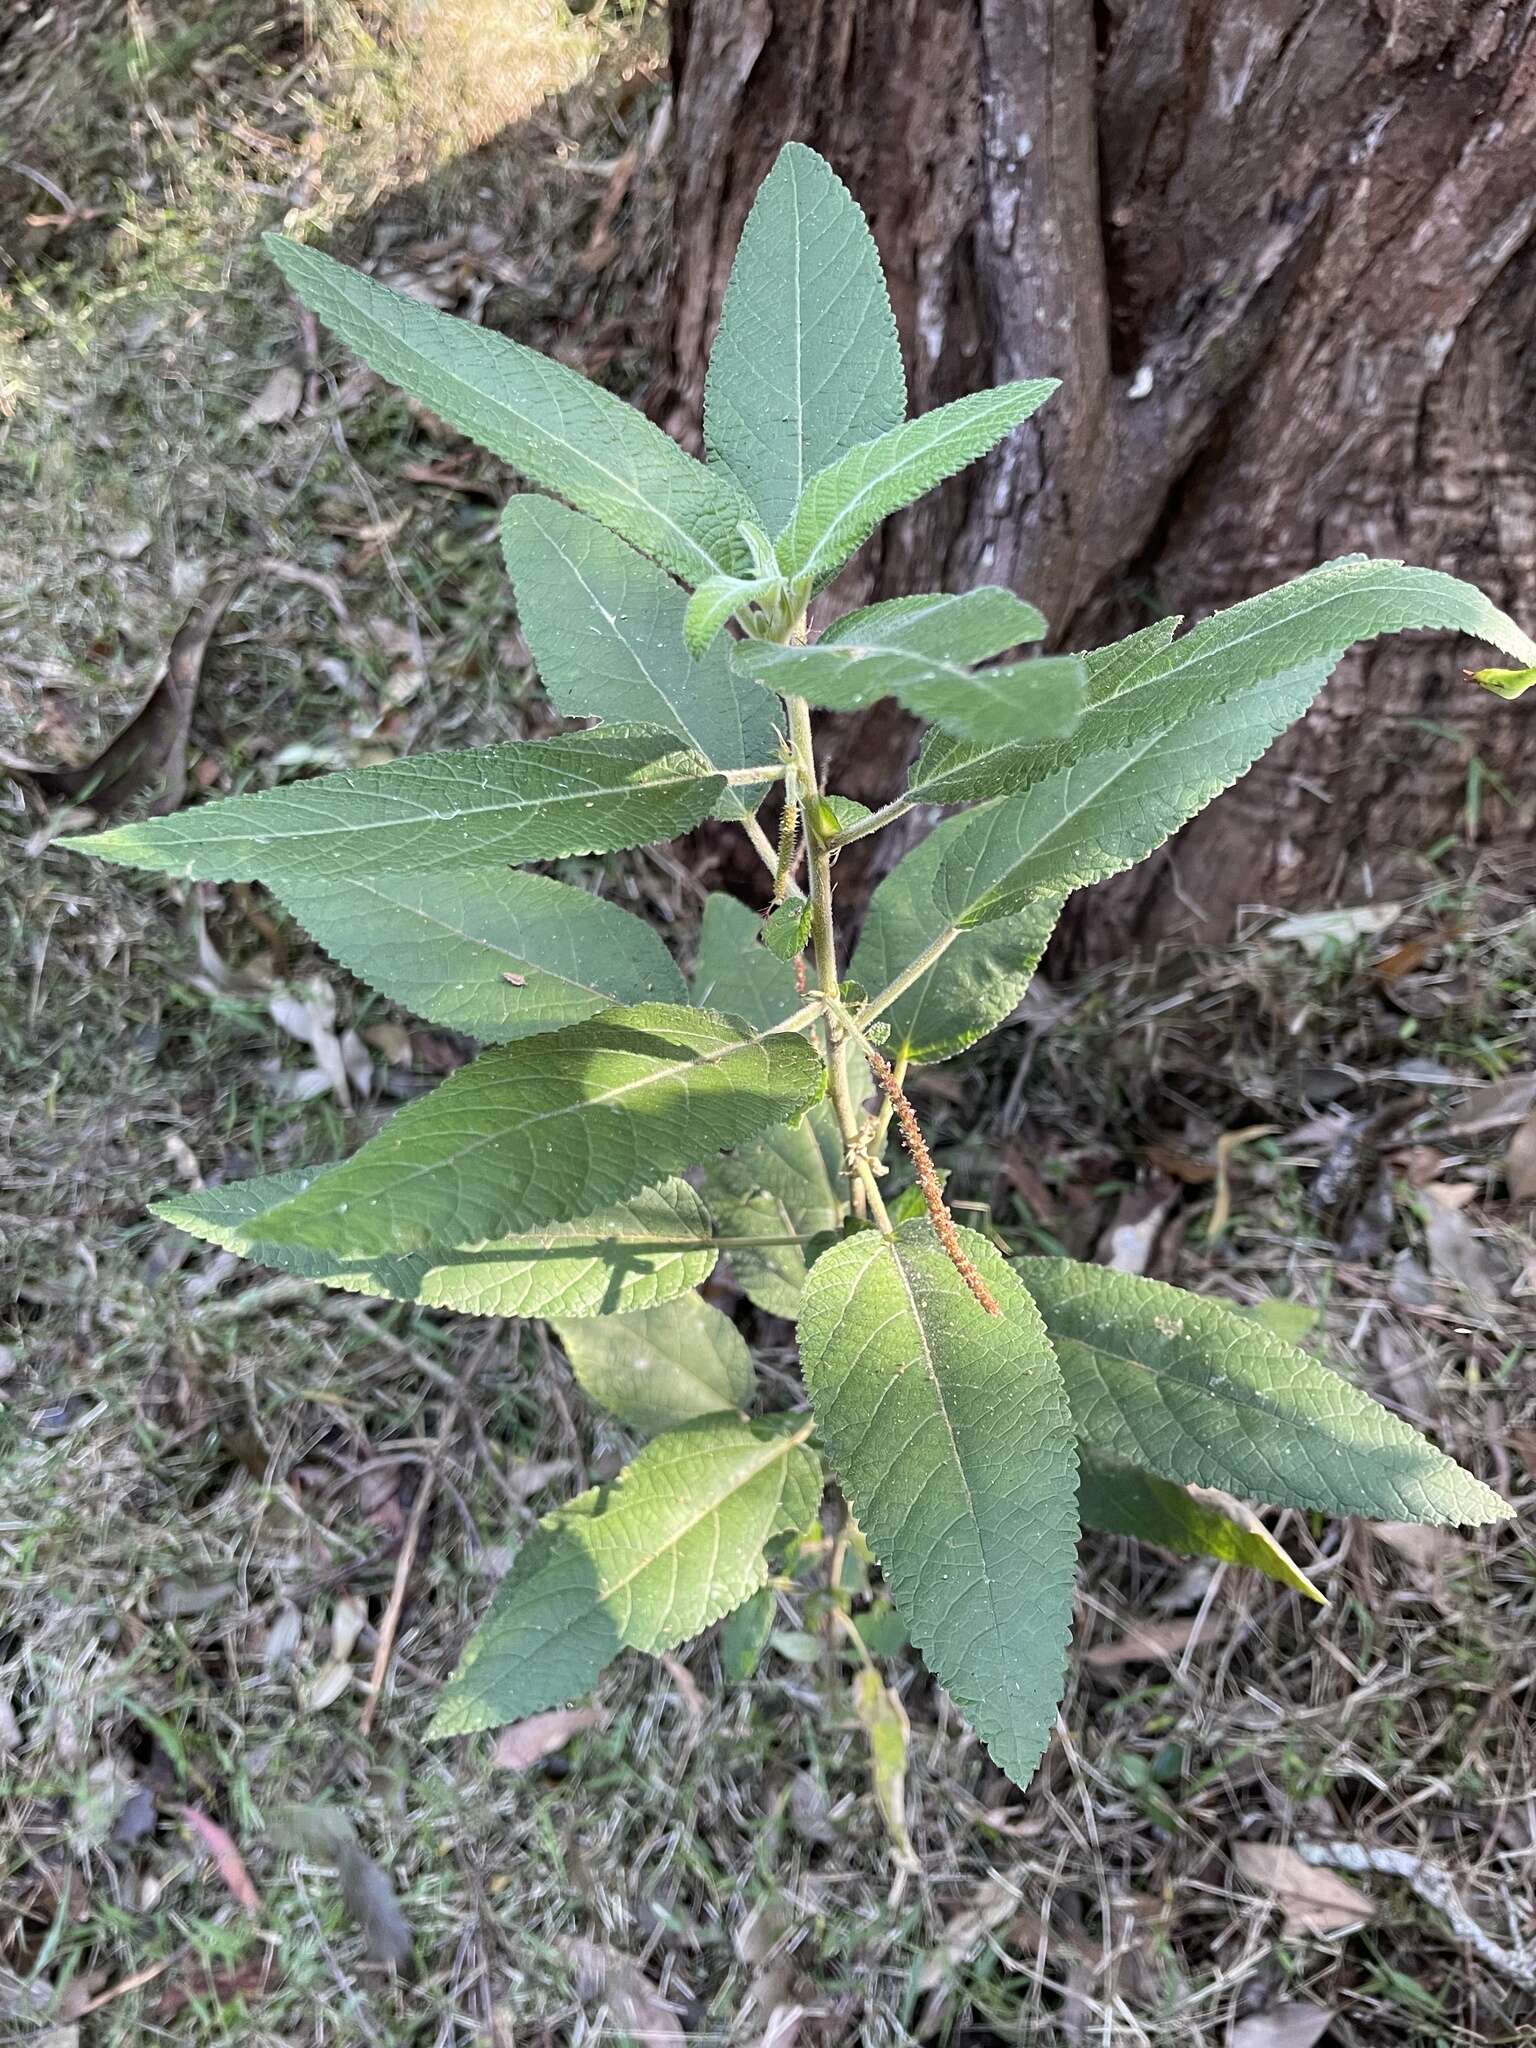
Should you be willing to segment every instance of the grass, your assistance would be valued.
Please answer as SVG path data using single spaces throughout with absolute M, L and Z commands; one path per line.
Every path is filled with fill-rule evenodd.
M 517 1535 L 625 1449 L 537 1332 L 278 1284 L 145 1219 L 145 1199 L 166 1184 L 273 1169 L 344 1151 L 456 1049 L 420 1031 L 351 1110 L 286 1088 L 310 1057 L 272 1021 L 261 977 L 333 984 L 342 1025 L 399 1024 L 244 890 L 176 889 L 50 852 L 36 811 L 5 795 L 0 985 L 0 1228 L 7 1288 L 0 1337 L 0 2040 L 78 2024 L 85 2045 L 594 2042 L 659 2028 L 658 1996 L 691 2041 L 1212 2044 L 1285 1998 L 1327 2006 L 1336 2044 L 1519 2042 L 1536 2023 L 1536 2001 L 1469 1956 L 1403 1885 L 1369 1879 L 1378 1914 L 1354 1933 L 1292 1936 L 1231 1860 L 1234 1842 L 1335 1834 L 1431 1856 L 1496 1937 L 1528 1869 L 1536 1583 L 1519 1533 L 1487 1531 L 1422 1565 L 1362 1527 L 1291 1515 L 1277 1525 L 1332 1601 L 1317 1618 L 1270 1584 L 1097 1539 L 1087 1545 L 1074 1682 L 1046 1768 L 1027 1796 L 1007 1787 L 913 1660 L 886 1660 L 914 1726 L 908 1816 L 923 1876 L 893 1871 L 838 1648 L 802 1644 L 807 1601 L 792 1597 L 756 1677 L 730 1685 L 706 1641 L 675 1671 L 628 1662 L 601 1689 L 604 1722 L 527 1775 L 496 1768 L 488 1742 L 422 1743 L 433 1700 Z M 195 728 L 194 781 L 219 791 L 296 771 L 537 729 L 541 713 L 489 536 L 501 476 L 304 337 L 251 247 L 258 229 L 301 214 L 458 306 L 477 304 L 629 392 L 640 387 L 659 180 L 645 168 L 619 213 L 623 254 L 588 265 L 615 164 L 644 144 L 658 101 L 654 20 L 456 7 L 447 43 L 422 46 L 401 14 L 315 7 L 81 9 L 1 85 L 29 120 L 17 155 L 98 217 L 24 232 L 6 252 L 0 460 L 10 491 L 0 562 L 0 742 L 33 753 L 84 756 L 139 698 L 204 577 L 270 555 L 326 577 L 331 592 L 269 576 L 251 583 L 215 641 Z M 1308 1337 L 1528 1507 L 1536 1431 L 1529 1297 L 1507 1288 L 1489 1312 L 1448 1288 L 1401 1298 L 1429 1250 L 1415 1148 L 1477 1188 L 1476 1224 L 1511 1272 L 1530 1257 L 1529 1213 L 1502 1197 L 1500 1132 L 1457 1137 L 1447 1119 L 1472 1088 L 1417 1075 L 1506 1078 L 1530 1059 L 1534 943 L 1515 882 L 1466 870 L 1452 850 L 1390 936 L 1439 938 L 1422 966 L 1388 988 L 1359 947 L 1308 958 L 1258 937 L 1190 967 L 1158 964 L 1055 992 L 918 1095 L 938 1158 L 1011 1242 L 1089 1254 L 1135 1202 L 1168 1201 L 1153 1269 L 1238 1300 L 1312 1310 Z M 384 1968 L 328 1864 L 284 1845 L 284 1807 L 341 1811 L 396 1890 L 415 1940 L 412 1970 Z M 436 1486 L 378 1724 L 360 1737 L 361 1692 L 408 1520 L 428 1471 Z M 589 876 L 687 944 L 701 887 L 665 854 Z M 1166 1662 L 1085 1662 L 1136 1622 L 1195 1625 Z M 1232 1154 L 1230 1223 L 1209 1241 L 1216 1137 L 1260 1122 L 1280 1127 Z M 246 1912 L 182 1809 L 227 1829 L 261 1900 Z M 246 418 L 275 369 L 312 378 L 313 403 L 268 426 Z M 493 101 L 476 100 L 478 31 L 522 39 Z M 1361 1156 L 1336 1208 L 1316 1196 L 1348 1126 Z M 362 1602 L 363 1626 L 334 1692 L 335 1631 Z M 790 1366 L 783 1327 L 761 1326 L 769 1367 Z

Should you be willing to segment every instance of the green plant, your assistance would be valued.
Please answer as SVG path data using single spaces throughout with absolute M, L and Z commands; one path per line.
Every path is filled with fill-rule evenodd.
M 1536 666 L 1536 645 L 1473 588 L 1439 573 L 1348 557 L 1176 635 L 1174 618 L 1085 656 L 991 662 L 1044 633 L 1042 617 L 1007 589 L 902 597 L 843 616 L 807 642 L 807 606 L 883 519 L 993 447 L 1051 395 L 1050 381 L 1018 382 L 908 421 L 896 331 L 864 217 L 820 158 L 791 145 L 759 192 L 733 271 L 708 379 L 704 464 L 575 373 L 278 238 L 272 251 L 295 292 L 373 366 L 554 495 L 514 496 L 501 529 L 521 619 L 555 708 L 596 728 L 297 783 L 67 843 L 190 879 L 262 881 L 334 956 L 381 991 L 489 1048 L 340 1164 L 163 1200 L 155 1213 L 221 1246 L 329 1285 L 481 1314 L 547 1317 L 586 1390 L 647 1442 L 620 1477 L 551 1513 L 523 1546 L 436 1712 L 436 1734 L 477 1730 L 573 1698 L 625 1647 L 664 1652 L 728 1615 L 727 1666 L 749 1670 L 772 1625 L 775 1588 L 802 1590 L 807 1559 L 833 1558 L 813 1612 L 845 1629 L 863 1663 L 855 1699 L 892 1784 L 894 1720 L 870 1695 L 868 1645 L 890 1623 L 852 1612 L 860 1572 L 876 1557 L 907 1629 L 1006 1772 L 1023 1784 L 1041 1756 L 1061 1689 L 1079 1521 L 1243 1563 L 1314 1593 L 1255 1516 L 1200 1489 L 1332 1513 L 1476 1524 L 1508 1512 L 1499 1497 L 1335 1373 L 1230 1308 L 1152 1282 L 1062 1260 L 1005 1259 L 989 1238 L 954 1224 L 904 1087 L 913 1064 L 949 1058 L 1007 1019 L 1034 971 L 1067 894 L 1142 859 L 1256 760 L 1360 637 L 1421 625 L 1473 634 Z M 684 832 L 711 815 L 739 823 L 773 878 L 769 914 L 711 897 L 690 988 L 652 930 L 573 886 L 511 865 L 609 852 Z M 903 793 L 873 813 L 821 787 L 810 707 L 853 709 L 890 697 L 932 725 Z M 734 1324 L 698 1292 L 723 1251 L 752 1302 L 797 1321 L 808 1408 L 759 1417 L 754 1363 Z M 881 882 L 845 976 L 833 905 L 836 855 L 919 804 L 957 806 Z M 835 1544 L 818 1533 L 825 1451 L 855 1517 Z M 889 1203 L 885 1147 L 894 1122 L 916 1178 Z M 775 784 L 783 802 L 776 843 L 756 815 Z

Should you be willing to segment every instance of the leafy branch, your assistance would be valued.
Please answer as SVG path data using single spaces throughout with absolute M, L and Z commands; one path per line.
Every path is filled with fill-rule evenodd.
M 574 371 L 395 293 L 298 242 L 270 243 L 288 284 L 355 353 L 529 480 L 503 511 L 500 542 L 546 695 L 571 728 L 542 740 L 425 756 L 263 790 L 63 844 L 184 879 L 259 881 L 352 972 L 426 1019 L 480 1040 L 479 1057 L 397 1114 L 344 1162 L 165 1198 L 155 1213 L 207 1241 L 316 1283 L 473 1314 L 547 1319 L 585 1392 L 644 1444 L 616 1480 L 565 1503 L 524 1542 L 439 1705 L 434 1734 L 469 1733 L 574 1697 L 625 1649 L 662 1653 L 730 1616 L 729 1663 L 765 1638 L 786 1557 L 817 1554 L 824 1453 L 916 1642 L 1003 1769 L 1025 1784 L 1045 1747 L 1061 1691 L 1079 1521 L 1258 1570 L 1304 1599 L 1320 1597 L 1251 1509 L 1226 1496 L 1329 1513 L 1479 1523 L 1509 1512 L 1495 1493 L 1337 1374 L 1214 1301 L 1065 1259 L 1012 1258 L 955 1220 L 907 1090 L 908 1076 L 1005 1024 L 1035 972 L 1067 895 L 1146 856 L 1241 775 L 1309 704 L 1356 640 L 1420 626 L 1492 643 L 1518 666 L 1468 673 L 1513 698 L 1536 672 L 1536 643 L 1474 588 L 1438 572 L 1348 556 L 1180 632 L 1172 618 L 1083 655 L 1028 655 L 1047 622 L 1012 590 L 908 594 L 829 619 L 828 582 L 882 520 L 1019 430 L 1056 387 L 1032 378 L 910 418 L 888 294 L 863 215 L 825 162 L 792 144 L 762 186 L 742 238 L 708 372 L 705 463 Z M 692 949 L 691 981 L 655 929 L 545 866 L 674 838 L 712 817 L 739 826 L 771 881 L 767 912 L 711 895 Z M 872 811 L 825 787 L 811 715 L 890 701 L 929 724 L 905 787 Z M 797 1322 L 805 1401 L 768 1415 L 742 1332 L 700 1291 L 723 1254 L 754 1305 Z M 877 887 L 850 963 L 841 956 L 836 856 L 923 805 L 948 812 Z M 855 1692 L 889 1792 L 905 1741 L 857 1627 L 833 1604 L 862 1661 Z M 884 1156 L 894 1125 L 915 1179 L 897 1194 Z M 758 815 L 772 788 L 783 794 L 775 837 Z

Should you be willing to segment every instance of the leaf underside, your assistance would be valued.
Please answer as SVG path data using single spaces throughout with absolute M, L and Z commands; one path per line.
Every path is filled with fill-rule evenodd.
M 1323 1596 L 1253 1513 L 1238 1502 L 1207 1491 L 1190 1490 L 1089 1449 L 1079 1442 L 1079 1511 L 1083 1526 L 1148 1542 L 1182 1556 L 1207 1556 L 1253 1569 L 1313 1601 L 1325 1605 Z
M 703 1416 L 745 1406 L 752 1398 L 757 1378 L 745 1341 L 727 1315 L 690 1291 L 653 1308 L 553 1325 L 579 1384 L 590 1397 L 635 1431 L 650 1435 Z
M 777 1536 L 801 1529 L 815 1516 L 821 1493 L 820 1465 L 803 1443 L 804 1420 L 785 1416 L 757 1422 L 711 1415 L 654 1438 L 610 1487 L 592 1490 L 544 1520 L 519 1552 L 439 1705 L 428 1736 L 445 1737 L 490 1728 L 584 1694 L 621 1649 L 662 1652 L 687 1641 L 756 1592 L 766 1580 L 763 1547 Z

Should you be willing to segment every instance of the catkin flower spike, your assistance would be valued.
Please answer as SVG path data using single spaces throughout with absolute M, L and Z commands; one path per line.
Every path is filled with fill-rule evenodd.
M 784 799 L 777 852 L 777 863 L 771 904 L 776 907 L 784 901 L 797 862 L 800 813 L 800 808 L 791 784 L 787 784 Z
M 878 1083 L 890 1101 L 936 1234 L 945 1252 L 981 1306 L 992 1316 L 1000 1315 L 1001 1309 L 961 1244 L 915 1112 L 889 1062 L 874 1047 L 865 1047 L 866 1056 Z

